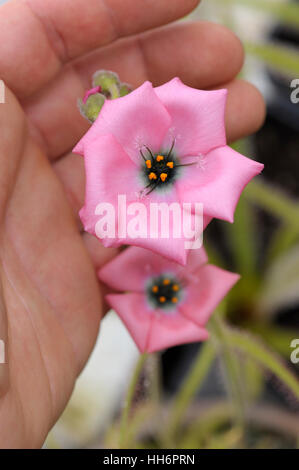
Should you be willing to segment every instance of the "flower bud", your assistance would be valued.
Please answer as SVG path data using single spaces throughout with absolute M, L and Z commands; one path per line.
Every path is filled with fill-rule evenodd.
M 96 120 L 101 109 L 105 101 L 105 98 L 103 94 L 99 93 L 89 94 L 91 95 L 87 96 L 88 92 L 87 93 L 84 98 L 83 101 L 79 99 L 78 102 L 78 106 L 81 113 L 83 117 L 84 117 L 91 123 L 92 123 Z
M 90 123 L 93 123 L 97 118 L 106 99 L 114 99 L 125 96 L 131 92 L 132 88 L 126 83 L 121 83 L 118 76 L 115 72 L 103 70 L 98 70 L 93 76 L 93 82 L 92 80 L 93 87 L 85 93 L 83 100 L 78 100 L 78 106 L 81 113 Z

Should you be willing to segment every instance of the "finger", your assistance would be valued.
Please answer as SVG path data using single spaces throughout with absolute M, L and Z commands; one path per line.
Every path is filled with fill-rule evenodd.
M 90 256 L 93 262 L 95 269 L 97 270 L 99 269 L 112 259 L 119 253 L 119 249 L 115 248 L 105 248 L 99 241 L 96 237 L 88 233 L 83 233 L 83 240 Z
M 96 272 L 108 262 L 114 258 L 118 254 L 120 250 L 116 248 L 105 248 L 98 239 L 94 236 L 88 233 L 83 233 L 82 235 L 84 243 L 86 247 L 95 268 Z M 107 286 L 99 281 L 102 295 L 103 297 L 103 313 L 106 314 L 111 308 L 105 301 L 105 295 L 112 291 Z
M 260 93 L 254 86 L 247 82 L 242 80 L 236 80 L 222 87 L 228 88 L 228 97 L 226 111 L 226 130 L 229 143 L 230 142 L 237 140 L 256 131 L 262 124 L 265 116 L 265 108 L 264 101 Z M 65 156 L 54 163 L 53 166 L 59 178 L 62 182 L 76 216 L 84 203 L 85 187 L 84 161 L 82 157 L 70 153 Z
M 11 195 L 15 183 L 24 146 L 26 129 L 26 120 L 22 110 L 18 102 L 15 97 L 7 87 L 4 88 L 4 103 L 0 103 L 0 127 L 1 131 L 0 148 L 0 207 L 1 241 L 1 245 L 4 238 L 3 225 L 6 226 L 8 201 Z M 9 387 L 9 375 L 8 364 L 10 351 L 9 330 L 6 303 L 7 292 L 5 286 L 7 278 L 6 266 L 4 258 L 4 253 L 2 248 L 0 258 L 0 400 L 6 393 Z
M 262 95 L 256 87 L 247 81 L 241 80 L 236 80 L 230 84 L 223 86 L 229 90 L 225 117 L 227 137 L 229 142 L 234 142 L 240 139 L 256 132 L 262 125 L 265 119 L 266 113 L 265 103 Z
M 167 81 L 177 75 L 187 84 L 201 88 L 216 86 L 226 82 L 232 80 L 239 71 L 243 63 L 243 49 L 240 42 L 233 33 L 221 26 L 202 22 L 173 25 L 143 34 L 138 37 L 127 39 L 102 49 L 75 63 L 72 67 L 68 66 L 56 81 L 43 92 L 27 103 L 26 109 L 32 123 L 35 136 L 51 158 L 56 158 L 70 150 L 87 130 L 89 126 L 85 119 L 79 114 L 76 103 L 78 97 L 83 96 L 84 90 L 90 86 L 90 77 L 97 69 L 102 68 L 114 70 L 119 73 L 122 80 L 131 83 L 134 87 L 139 85 L 148 79 L 157 85 Z
M 20 97 L 28 96 L 47 84 L 61 69 L 63 64 L 72 59 L 111 42 L 120 37 L 126 36 L 170 22 L 186 14 L 198 4 L 199 0 L 172 0 L 171 3 L 167 0 L 105 0 L 14 0 L 2 6 L 0 10 L 0 43 L 6 46 L 2 48 L 0 59 L 0 75 L 7 83 L 10 88 Z

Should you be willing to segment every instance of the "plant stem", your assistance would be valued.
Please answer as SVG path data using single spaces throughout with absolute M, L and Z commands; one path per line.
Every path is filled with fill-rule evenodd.
M 127 448 L 127 434 L 129 417 L 136 389 L 140 375 L 147 357 L 147 353 L 142 353 L 139 357 L 132 376 L 127 393 L 122 414 L 121 421 L 120 433 L 119 446 L 121 448 Z
M 257 361 L 257 362 L 270 371 L 291 391 L 298 401 L 299 399 L 299 385 L 297 377 L 289 370 L 275 353 L 273 353 L 257 339 L 251 334 L 241 332 L 228 327 L 227 330 L 228 335 L 231 346 L 243 352 Z
M 226 374 L 228 388 L 231 395 L 232 401 L 235 407 L 236 419 L 241 429 L 245 430 L 245 421 L 244 417 L 245 407 L 245 395 L 242 380 L 240 374 L 241 370 L 240 365 L 232 349 L 230 340 L 226 328 L 225 322 L 215 313 L 210 320 L 210 327 L 211 332 L 216 338 L 222 351 L 222 355 L 221 355 Z
M 212 342 L 208 341 L 202 345 L 195 360 L 191 370 L 173 402 L 170 413 L 167 432 L 167 439 L 171 441 L 183 418 L 185 412 L 193 398 L 200 388 L 210 368 L 215 356 L 215 351 Z

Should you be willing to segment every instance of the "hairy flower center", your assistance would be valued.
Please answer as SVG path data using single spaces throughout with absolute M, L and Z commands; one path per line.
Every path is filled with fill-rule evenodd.
M 147 294 L 150 301 L 152 303 L 157 307 L 162 308 L 167 308 L 171 306 L 174 306 L 180 301 L 182 293 L 182 288 L 180 283 L 176 279 L 166 276 L 162 276 L 153 279 L 147 289 Z
M 146 146 L 147 154 L 145 156 L 141 149 L 140 151 L 141 155 L 144 161 L 143 172 L 146 184 L 145 188 L 148 189 L 147 195 L 157 188 L 168 185 L 168 184 L 173 182 L 176 175 L 178 167 L 183 166 L 178 164 L 178 159 L 173 155 L 174 141 L 170 149 L 167 153 L 163 153 L 155 154 Z

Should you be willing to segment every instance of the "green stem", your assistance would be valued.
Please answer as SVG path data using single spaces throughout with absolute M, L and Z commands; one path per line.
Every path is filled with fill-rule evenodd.
M 266 183 L 261 180 L 255 180 L 248 185 L 244 192 L 245 198 L 272 215 L 288 226 L 288 228 L 295 232 L 299 233 L 299 206 L 298 201 L 294 200 L 286 195 L 281 191 Z
M 227 329 L 229 336 L 229 341 L 232 347 L 236 348 L 245 353 L 254 359 L 265 368 L 269 370 L 279 378 L 283 384 L 289 388 L 297 399 L 299 399 L 299 383 L 297 377 L 295 377 L 276 355 L 269 350 L 251 335 L 245 334 L 231 328 L 227 327 Z
M 210 329 L 216 338 L 222 351 L 221 357 L 222 359 L 226 374 L 228 388 L 231 395 L 233 406 L 234 404 L 236 415 L 236 419 L 241 429 L 245 430 L 245 421 L 244 417 L 245 407 L 245 396 L 242 382 L 240 365 L 232 349 L 231 344 L 224 321 L 215 313 L 210 320 Z
M 127 448 L 127 435 L 128 425 L 131 408 L 139 378 L 147 357 L 146 353 L 140 355 L 130 382 L 126 397 L 121 419 L 119 446 L 121 448 Z
M 167 440 L 172 441 L 173 437 L 181 423 L 185 412 L 193 398 L 200 388 L 206 376 L 215 357 L 215 351 L 212 343 L 209 341 L 202 345 L 190 372 L 173 402 L 170 413 L 167 432 Z

